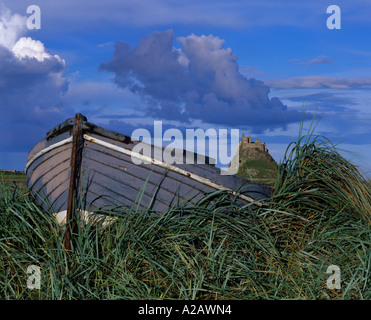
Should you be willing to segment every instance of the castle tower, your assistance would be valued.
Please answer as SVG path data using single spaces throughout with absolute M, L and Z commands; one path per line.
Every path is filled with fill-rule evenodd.
M 241 141 L 243 144 L 250 143 L 249 140 L 250 139 L 251 141 L 251 138 L 249 137 L 245 137 L 245 136 L 243 133 L 242 136 Z

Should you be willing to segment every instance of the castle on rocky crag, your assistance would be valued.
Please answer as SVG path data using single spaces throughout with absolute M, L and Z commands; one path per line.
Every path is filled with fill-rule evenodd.
M 236 154 L 233 158 L 229 166 L 229 170 L 249 179 L 265 183 L 272 181 L 274 181 L 277 170 L 277 163 L 269 153 L 265 143 L 261 142 L 257 138 L 254 143 L 249 135 L 247 138 L 243 133 L 237 149 Z
M 242 138 L 240 144 L 240 148 L 247 149 L 257 149 L 261 150 L 265 152 L 268 152 L 268 150 L 265 143 L 263 142 L 259 142 L 259 139 L 256 139 L 255 142 L 252 142 L 250 136 L 246 137 L 242 133 Z

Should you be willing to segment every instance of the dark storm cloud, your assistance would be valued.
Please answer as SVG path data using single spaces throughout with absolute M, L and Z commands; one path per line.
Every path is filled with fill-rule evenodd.
M 155 32 L 143 38 L 135 48 L 131 48 L 129 44 L 120 41 L 116 42 L 112 60 L 100 65 L 101 70 L 113 72 L 115 83 L 122 88 L 126 88 L 142 97 L 147 106 L 147 114 L 156 118 L 181 121 L 186 123 L 192 119 L 199 119 L 204 122 L 225 125 L 234 125 L 249 126 L 256 130 L 260 131 L 264 128 L 284 127 L 291 122 L 297 122 L 300 118 L 300 114 L 295 111 L 291 111 L 277 98 L 269 98 L 270 89 L 261 81 L 244 77 L 239 71 L 236 54 L 229 48 L 223 48 L 224 40 L 212 35 L 206 36 L 191 35 L 177 39 L 181 46 L 178 50 L 174 45 L 175 35 L 172 30 L 161 32 Z
M 64 62 L 54 57 L 40 61 L 34 58 L 27 57 L 23 59 L 16 58 L 10 51 L 3 47 L 0 47 L 0 56 L 3 56 L 0 60 L 0 82 L 1 116 L 3 120 L 6 119 L 12 120 L 15 115 L 19 115 L 18 122 L 23 119 L 27 122 L 40 121 L 45 121 L 45 115 L 60 112 L 58 105 L 59 100 L 67 90 L 68 84 L 64 76 L 65 68 Z M 40 117 L 40 112 L 45 112 L 44 117 Z
M 60 102 L 64 94 L 68 88 L 68 84 L 64 75 L 66 68 L 64 61 L 54 56 L 40 61 L 35 58 L 27 57 L 20 59 L 15 56 L 13 52 L 0 45 L 0 115 L 2 123 L 0 130 L 1 137 L 0 146 L 3 150 L 26 150 L 46 133 L 44 129 L 66 117 L 66 113 Z

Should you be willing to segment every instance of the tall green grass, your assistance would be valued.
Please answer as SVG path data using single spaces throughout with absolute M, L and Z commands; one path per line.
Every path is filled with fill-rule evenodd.
M 49 212 L 42 211 L 26 196 L 2 185 L 0 193 L 0 299 L 371 299 L 371 195 L 369 185 L 355 166 L 339 155 L 335 146 L 325 139 L 309 134 L 288 147 L 286 155 L 280 164 L 272 198 L 267 207 L 243 206 L 226 192 L 216 192 L 196 205 L 175 207 L 162 215 L 151 214 L 150 210 L 140 211 L 136 207 L 103 228 L 101 220 L 86 222 L 77 215 L 71 252 L 68 256 L 63 246 L 63 232 Z M 341 289 L 328 289 L 325 282 L 329 276 L 326 271 L 330 265 L 338 265 L 341 271 Z M 41 289 L 28 289 L 26 285 L 29 275 L 26 271 L 30 264 L 41 268 Z

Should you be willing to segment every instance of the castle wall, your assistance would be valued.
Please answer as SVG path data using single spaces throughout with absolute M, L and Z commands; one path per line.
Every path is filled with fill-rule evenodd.
M 254 142 L 251 141 L 251 137 L 250 136 L 246 137 L 242 133 L 241 144 L 242 148 L 252 148 L 261 150 L 265 152 L 268 152 L 267 148 L 265 143 L 259 142 L 259 139 L 255 139 L 257 140 Z

